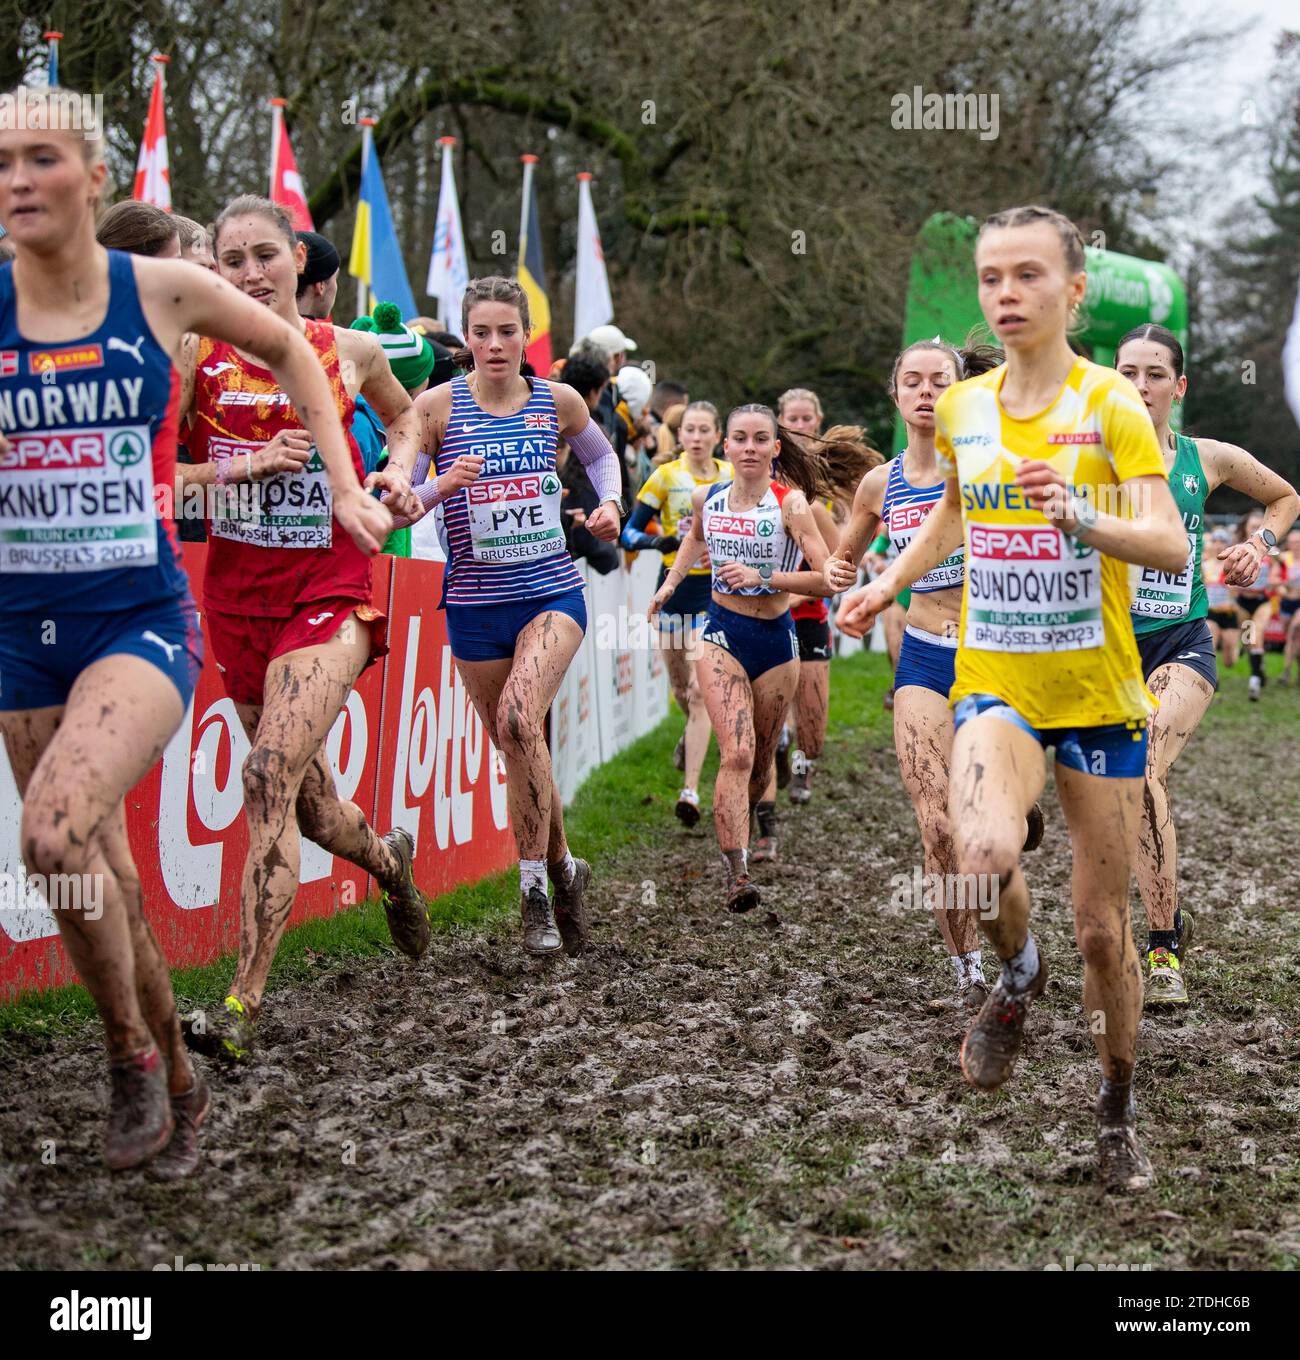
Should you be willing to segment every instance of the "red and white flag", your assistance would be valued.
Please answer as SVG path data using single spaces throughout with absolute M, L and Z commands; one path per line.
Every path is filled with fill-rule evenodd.
M 156 55 L 153 59 L 157 64 L 156 79 L 151 95 L 144 136 L 139 155 L 132 197 L 168 211 L 172 211 L 164 105 L 164 65 L 169 58 Z
M 270 198 L 285 207 L 296 230 L 315 230 L 305 195 L 305 188 L 299 172 L 282 113 L 283 99 L 273 99 L 272 157 L 270 179 Z

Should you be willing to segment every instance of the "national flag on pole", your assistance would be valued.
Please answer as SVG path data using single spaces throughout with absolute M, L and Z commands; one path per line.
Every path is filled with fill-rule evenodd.
M 47 75 L 49 88 L 57 88 L 59 84 L 59 44 L 63 34 L 59 31 L 49 30 L 42 35 L 49 45 L 49 51 L 47 65 Z
M 526 154 L 520 157 L 524 166 L 519 251 L 517 277 L 528 298 L 531 326 L 531 338 L 526 351 L 526 358 L 536 374 L 545 377 L 552 363 L 551 316 L 545 277 L 534 171 L 538 157 Z
M 298 169 L 283 116 L 283 107 L 286 101 L 278 97 L 270 100 L 273 111 L 272 146 L 270 177 L 270 198 L 285 207 L 296 230 L 315 230 L 305 195 L 305 188 Z
M 164 67 L 169 60 L 168 56 L 156 55 L 152 59 L 156 64 L 156 76 L 150 99 L 143 141 L 140 149 L 132 197 L 168 211 L 172 211 L 164 104 Z
M 452 333 L 459 333 L 461 325 L 461 301 L 469 280 L 468 263 L 458 204 L 451 151 L 457 140 L 453 137 L 441 137 L 439 143 L 443 149 L 440 190 L 435 229 L 425 292 L 436 301 L 438 316 Z
M 370 126 L 363 126 L 363 162 L 359 200 L 348 272 L 366 284 L 370 294 L 368 312 L 377 301 L 393 302 L 398 306 L 404 320 L 418 314 L 397 238 L 380 166 L 379 157 L 373 146 Z
M 1295 420 L 1300 425 L 1300 292 L 1298 292 L 1296 305 L 1289 331 L 1284 344 L 1282 356 L 1285 392 Z
M 579 183 L 579 203 L 575 311 L 575 345 L 593 330 L 612 321 L 614 312 L 591 192 L 591 173 L 581 172 L 576 176 Z

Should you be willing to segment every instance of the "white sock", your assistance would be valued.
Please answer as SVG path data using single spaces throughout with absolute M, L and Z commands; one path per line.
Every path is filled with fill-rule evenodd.
M 572 882 L 576 873 L 576 864 L 570 852 L 566 850 L 563 859 L 549 866 L 549 870 L 552 880 L 567 888 Z
M 966 977 L 973 981 L 984 981 L 981 950 L 976 949 L 960 956 L 964 964 Z
M 1029 933 L 1025 945 L 1019 953 L 1002 961 L 1002 979 L 1008 992 L 1016 996 L 1027 991 L 1039 971 L 1039 955 L 1034 937 Z
M 544 892 L 546 888 L 546 869 L 545 860 L 533 861 L 520 859 L 520 885 L 522 894 L 526 894 L 534 888 L 538 888 Z
M 965 982 L 967 974 L 963 955 L 950 956 L 950 961 L 953 966 L 959 986 Z

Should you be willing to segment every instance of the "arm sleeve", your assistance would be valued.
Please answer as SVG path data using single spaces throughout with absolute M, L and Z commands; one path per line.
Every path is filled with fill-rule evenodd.
M 603 432 L 593 419 L 575 434 L 565 436 L 571 450 L 583 467 L 600 500 L 622 498 L 622 478 L 617 455 Z
M 643 499 L 639 499 L 628 522 L 623 529 L 620 540 L 622 546 L 630 551 L 637 551 L 653 548 L 657 537 L 644 532 L 655 513 L 655 507 Z

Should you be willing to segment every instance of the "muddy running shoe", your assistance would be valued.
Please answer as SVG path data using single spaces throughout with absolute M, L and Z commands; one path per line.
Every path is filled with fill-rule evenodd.
M 1144 993 L 1144 1006 L 1148 1008 L 1158 1008 L 1188 1005 L 1189 998 L 1181 973 L 1181 965 L 1178 956 L 1170 950 L 1161 947 L 1148 952 L 1148 963 L 1149 971 Z
M 1027 833 L 1022 849 L 1023 854 L 1037 849 L 1043 838 L 1045 824 L 1043 814 L 1039 804 L 1035 803 L 1027 815 Z
M 996 1090 L 1011 1076 L 1022 1042 L 1024 1026 L 1030 1002 L 1040 996 L 1046 984 L 1047 970 L 1045 960 L 1040 958 L 1039 970 L 1026 993 L 1012 996 L 999 978 L 963 1041 L 960 1058 L 963 1075 L 970 1084 L 981 1090 Z
M 686 743 L 685 732 L 679 739 L 674 749 L 672 760 L 674 767 L 680 771 L 684 771 L 685 767 L 686 751 Z
M 796 750 L 791 757 L 792 773 L 788 793 L 791 802 L 798 804 L 805 804 L 811 799 L 811 784 L 815 770 L 815 762 L 807 758 L 801 750 Z
M 894 687 L 890 686 L 885 692 L 882 699 L 882 708 L 888 711 L 892 711 L 894 707 Z
M 198 1131 L 208 1114 L 211 1103 L 210 1089 L 201 1072 L 195 1071 L 195 1086 L 190 1091 L 170 1098 L 175 1124 L 170 1142 L 154 1160 L 150 1168 L 151 1175 L 160 1180 L 179 1180 L 188 1177 L 197 1168 L 200 1158 Z
M 555 913 L 544 889 L 536 887 L 521 895 L 521 914 L 524 928 L 523 945 L 526 952 L 536 955 L 550 955 L 560 952 L 563 947 L 563 941 L 556 921 Z
M 791 778 L 790 743 L 790 736 L 788 727 L 783 727 L 775 753 L 775 764 L 778 789 L 784 789 L 789 785 Z
M 974 978 L 963 981 L 958 987 L 958 1005 L 967 1012 L 978 1012 L 986 1002 L 991 991 L 983 978 Z
M 234 995 L 227 995 L 222 1010 L 215 1014 L 199 1010 L 181 1020 L 183 1038 L 190 1049 L 230 1065 L 244 1063 L 250 1059 L 253 1040 L 253 1023 L 244 1006 Z
M 553 905 L 554 919 L 562 940 L 564 951 L 569 957 L 577 957 L 583 953 L 589 938 L 590 928 L 585 896 L 594 876 L 590 864 L 581 858 L 574 858 L 575 871 L 573 881 L 566 887 L 555 882 Z
M 138 1167 L 157 1154 L 172 1136 L 174 1119 L 167 1089 L 166 1070 L 155 1044 L 128 1058 L 109 1062 L 110 1108 L 104 1146 L 104 1161 L 110 1169 L 116 1171 Z
M 775 863 L 778 858 L 778 844 L 776 836 L 759 836 L 756 841 L 753 849 L 750 854 L 750 861 L 755 863 L 760 862 Z
M 675 810 L 676 817 L 683 825 L 689 828 L 693 827 L 700 821 L 700 801 L 697 791 L 690 789 L 683 789 L 679 795 Z
M 1147 1190 L 1154 1184 L 1155 1178 L 1152 1164 L 1143 1151 L 1137 1138 L 1135 1121 L 1108 1125 L 1098 1122 L 1098 1145 L 1100 1181 L 1104 1191 L 1133 1193 Z
M 740 914 L 748 912 L 760 905 L 761 897 L 758 887 L 752 882 L 748 875 L 739 875 L 731 883 L 725 905 L 727 911 Z
M 402 953 L 416 960 L 426 951 L 430 941 L 430 929 L 427 903 L 415 883 L 413 875 L 414 840 L 409 831 L 396 827 L 381 839 L 393 852 L 398 862 L 399 870 L 397 878 L 390 884 L 382 885 L 382 900 L 392 940 Z

